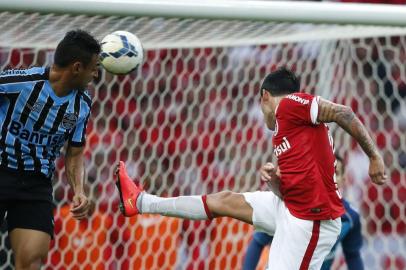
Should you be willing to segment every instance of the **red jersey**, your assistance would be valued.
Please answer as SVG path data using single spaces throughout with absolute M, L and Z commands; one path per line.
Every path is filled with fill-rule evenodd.
M 274 153 L 277 158 L 281 176 L 280 191 L 286 206 L 295 217 L 307 220 L 325 220 L 338 218 L 343 214 L 344 210 L 335 180 L 335 157 L 333 151 L 333 143 L 327 125 L 317 123 L 318 107 L 318 98 L 306 93 L 295 93 L 282 98 L 276 110 L 276 124 L 273 139 Z

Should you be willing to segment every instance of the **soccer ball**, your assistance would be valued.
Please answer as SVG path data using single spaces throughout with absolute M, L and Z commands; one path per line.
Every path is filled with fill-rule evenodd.
M 140 41 L 137 36 L 133 34 L 126 31 L 116 31 L 110 34 L 109 34 L 102 39 L 101 44 L 101 56 L 100 54 L 101 63 L 106 70 L 114 74 L 127 74 L 135 70 L 143 62 L 144 54 L 142 45 Z

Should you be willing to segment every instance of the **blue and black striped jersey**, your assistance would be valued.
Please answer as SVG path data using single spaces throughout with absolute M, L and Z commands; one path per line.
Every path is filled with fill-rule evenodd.
M 31 69 L 19 70 L 10 70 L 0 73 L 0 167 L 25 172 L 41 173 L 50 178 L 55 168 L 55 159 L 60 155 L 60 151 L 66 141 L 73 146 L 83 146 L 85 142 L 86 125 L 90 114 L 91 104 L 91 99 L 88 93 L 75 90 L 65 97 L 58 97 L 53 90 L 49 81 L 49 68 L 37 67 Z

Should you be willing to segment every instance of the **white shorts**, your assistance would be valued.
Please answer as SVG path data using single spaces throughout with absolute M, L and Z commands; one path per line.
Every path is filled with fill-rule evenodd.
M 266 192 L 259 191 L 253 192 L 243 193 L 246 201 L 253 209 L 253 223 L 256 229 L 274 236 L 270 250 L 267 270 L 319 270 L 324 260 L 337 240 L 339 236 L 341 228 L 341 217 L 334 220 L 313 221 L 300 219 L 293 216 L 286 207 L 283 201 L 272 192 Z

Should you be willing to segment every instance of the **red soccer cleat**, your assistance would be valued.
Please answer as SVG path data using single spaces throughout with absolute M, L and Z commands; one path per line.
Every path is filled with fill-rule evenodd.
M 117 178 L 116 183 L 119 192 L 121 204 L 120 202 L 120 210 L 124 216 L 129 217 L 136 215 L 140 213 L 136 205 L 137 200 L 139 196 L 143 191 L 142 188 L 138 187 L 128 175 L 125 167 L 125 163 L 122 161 L 120 161 L 116 171 Z

